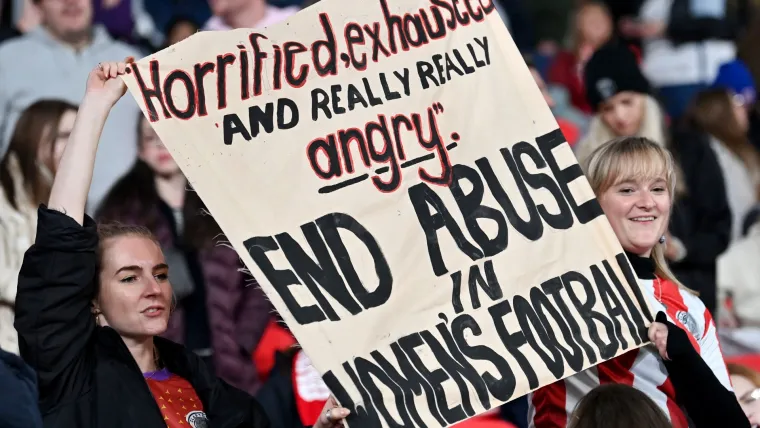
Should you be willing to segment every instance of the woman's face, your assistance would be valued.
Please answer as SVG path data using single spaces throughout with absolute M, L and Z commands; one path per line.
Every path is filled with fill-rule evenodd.
M 664 177 L 632 179 L 627 180 L 613 186 L 600 195 L 599 201 L 619 241 L 624 249 L 638 255 L 649 257 L 652 249 L 658 242 L 661 236 L 665 233 L 670 212 L 671 197 Z
M 748 418 L 752 414 L 760 414 L 760 400 L 756 400 L 751 397 L 753 391 L 758 388 L 746 377 L 737 375 L 731 375 L 730 378 L 737 398 Z
M 101 270 L 99 274 L 100 286 L 95 305 L 101 312 L 101 324 L 111 326 L 123 337 L 138 340 L 161 334 L 166 330 L 171 309 L 172 289 L 168 279 L 168 267 L 160 247 L 150 238 L 126 235 L 107 239 L 103 244 L 103 252 Z
M 634 92 L 627 91 L 618 93 L 601 104 L 600 109 L 601 120 L 617 137 L 634 136 L 640 131 L 645 111 L 645 96 Z
M 577 19 L 577 27 L 580 38 L 580 42 L 584 45 L 590 47 L 595 50 L 605 44 L 611 38 L 613 29 L 611 19 L 604 9 L 595 5 L 584 7 L 580 12 Z
M 56 171 L 59 164 L 73 127 L 77 112 L 74 110 L 67 110 L 61 117 L 57 129 L 50 129 L 48 130 L 52 135 L 45 133 L 46 137 L 52 140 L 52 147 L 45 144 L 39 144 L 37 157 L 40 163 L 48 167 L 53 174 Z
M 181 173 L 180 169 L 163 143 L 146 118 L 142 118 L 140 126 L 140 151 L 139 156 L 157 175 L 166 177 Z

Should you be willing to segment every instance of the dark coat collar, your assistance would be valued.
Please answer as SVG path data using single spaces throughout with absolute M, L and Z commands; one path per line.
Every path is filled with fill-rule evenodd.
M 656 278 L 655 272 L 656 266 L 653 257 L 644 257 L 625 251 L 625 253 L 630 262 L 633 269 L 639 279 L 650 279 L 652 280 Z

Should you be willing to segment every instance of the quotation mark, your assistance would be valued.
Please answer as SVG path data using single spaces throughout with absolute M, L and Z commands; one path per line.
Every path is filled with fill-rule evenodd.
M 437 113 L 442 113 L 444 112 L 444 108 L 442 104 L 438 102 L 433 104 L 433 108 L 436 114 Z

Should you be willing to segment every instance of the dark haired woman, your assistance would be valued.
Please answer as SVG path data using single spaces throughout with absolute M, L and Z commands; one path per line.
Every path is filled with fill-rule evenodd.
M 18 354 L 18 338 L 13 326 L 15 301 L 19 270 L 21 266 L 24 253 L 34 240 L 37 219 L 35 207 L 47 200 L 55 171 L 76 115 L 76 107 L 63 101 L 43 100 L 33 104 L 23 112 L 18 121 L 5 156 L 0 163 L 0 349 Z
M 19 276 L 15 325 L 19 335 L 21 356 L 35 370 L 39 384 L 40 408 L 46 427 L 167 427 L 204 426 L 234 428 L 269 428 L 270 424 L 262 408 L 250 395 L 231 386 L 213 374 L 201 358 L 183 346 L 159 337 L 167 328 L 171 310 L 172 288 L 168 276 L 168 263 L 155 237 L 144 227 L 118 225 L 101 228 L 84 212 L 98 145 L 106 119 L 113 106 L 127 90 L 120 76 L 125 73 L 126 63 L 106 63 L 98 66 L 89 74 L 85 94 L 52 188 L 48 206 L 39 207 L 36 241 L 25 255 Z M 327 403 L 315 428 L 333 427 L 341 424 L 348 410 L 337 408 L 332 400 Z
M 186 178 L 147 120 L 142 116 L 139 123 L 138 159 L 132 169 L 111 189 L 96 215 L 97 220 L 103 222 L 115 221 L 145 226 L 158 239 L 172 272 L 172 281 L 176 306 L 164 337 L 184 345 L 204 359 L 220 377 L 233 385 L 250 393 L 255 393 L 260 383 L 251 356 L 270 319 L 272 308 L 262 291 L 239 271 L 243 267 L 236 252 L 230 247 L 216 244 L 222 232 L 211 216 L 205 214 L 205 209 L 198 195 L 190 189 Z
M 672 424 L 662 410 L 643 392 L 625 384 L 606 384 L 595 388 L 581 399 L 570 418 L 567 428 L 672 428 Z
M 745 217 L 757 202 L 760 191 L 760 153 L 750 142 L 748 137 L 749 123 L 748 113 L 742 97 L 727 89 L 717 88 L 700 92 L 695 99 L 688 116 L 693 126 L 708 137 L 712 149 L 716 155 L 724 177 L 729 206 L 732 214 L 732 242 L 741 237 Z

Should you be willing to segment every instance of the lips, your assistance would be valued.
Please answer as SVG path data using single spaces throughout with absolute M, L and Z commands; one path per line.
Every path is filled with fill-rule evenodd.
M 143 314 L 149 317 L 154 317 L 159 316 L 164 312 L 165 308 L 163 305 L 152 305 L 140 312 Z
M 646 222 L 650 222 L 655 220 L 657 218 L 654 216 L 639 216 L 637 217 L 632 218 L 629 220 L 636 222 L 642 222 L 642 223 Z

